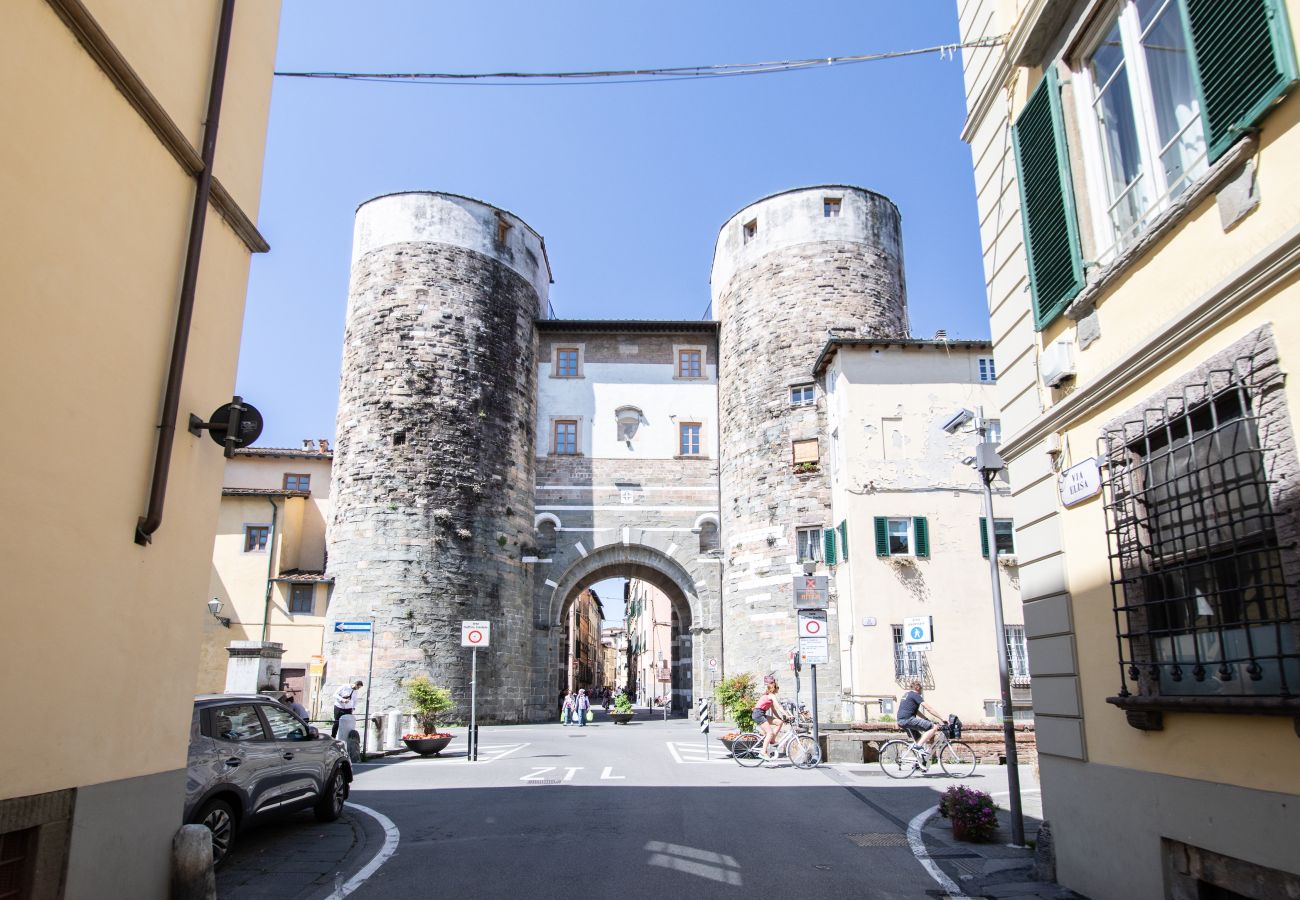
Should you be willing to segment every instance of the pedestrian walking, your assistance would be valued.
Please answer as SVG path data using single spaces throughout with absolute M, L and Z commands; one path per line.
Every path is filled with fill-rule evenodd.
M 562 724 L 566 726 L 569 725 L 575 714 L 576 710 L 576 696 L 570 692 L 566 692 L 562 706 Z
M 579 725 L 583 728 L 587 723 L 587 715 L 590 708 L 590 699 L 585 690 L 586 689 L 580 689 L 577 696 L 576 703 Z
M 362 680 L 357 680 L 351 685 L 346 685 L 338 689 L 333 697 L 334 711 L 334 721 L 331 732 L 331 737 L 337 737 L 339 722 L 344 715 L 354 715 L 357 691 L 364 686 Z

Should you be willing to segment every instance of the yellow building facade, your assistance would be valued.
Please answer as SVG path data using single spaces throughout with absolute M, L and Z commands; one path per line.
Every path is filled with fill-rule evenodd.
M 148 6 L 124 0 L 14 0 L 0 7 L 0 111 L 7 137 L 0 149 L 0 288 L 5 314 L 0 362 L 5 420 L 23 425 L 4 450 L 6 515 L 0 525 L 6 568 L 0 647 L 7 689 L 40 720 L 36 731 L 10 730 L 0 752 L 0 833 L 21 897 L 157 898 L 168 895 L 172 838 L 181 823 L 193 693 L 223 465 L 222 447 L 184 431 L 191 413 L 205 419 L 233 393 L 250 255 L 268 249 L 256 226 L 279 9 L 276 0 L 241 4 L 232 17 L 209 200 L 199 208 L 203 237 L 200 257 L 187 253 L 203 161 L 204 132 L 224 5 L 214 0 Z M 187 257 L 199 260 L 187 354 L 178 380 L 174 444 L 155 466 Z M 137 543 L 156 469 L 167 476 L 159 523 Z
M 238 451 L 227 461 L 212 557 L 209 596 L 222 602 L 219 614 L 206 619 L 197 693 L 220 692 L 226 688 L 228 648 L 231 641 L 269 641 L 283 645 L 275 682 L 257 687 L 290 691 L 316 717 L 321 711 L 322 644 L 332 580 L 325 575 L 325 537 L 330 514 L 330 470 L 332 454 L 326 441 L 304 441 L 302 448 L 251 448 Z
M 1045 811 L 1054 833 L 1058 880 L 1086 896 L 1113 898 L 1256 896 L 1300 893 L 1300 776 L 1295 765 L 1300 729 L 1300 575 L 1295 416 L 1300 394 L 1287 374 L 1300 360 L 1300 119 L 1294 34 L 1300 6 L 1295 0 L 1059 2 L 1052 0 L 962 0 L 957 4 L 963 41 L 991 38 L 996 45 L 964 52 L 968 115 L 963 134 L 972 150 L 1006 458 L 1010 471 Z

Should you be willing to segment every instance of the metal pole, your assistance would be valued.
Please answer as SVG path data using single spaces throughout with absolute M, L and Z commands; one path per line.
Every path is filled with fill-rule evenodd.
M 476 695 L 477 681 L 476 671 L 477 663 L 477 647 L 471 649 L 472 655 L 471 682 L 471 714 L 470 731 L 468 744 L 469 748 L 468 761 L 477 761 L 477 755 Z
M 362 761 L 366 761 L 368 745 L 368 730 L 370 722 L 370 698 L 373 691 L 373 682 L 374 624 L 372 619 L 370 631 L 371 636 L 366 686 L 365 717 L 365 723 L 363 727 L 363 744 L 361 753 Z
M 989 548 L 989 563 L 998 659 L 1004 741 L 1007 762 L 1011 812 L 1012 840 L 1015 845 L 1024 846 L 1024 827 L 1018 771 L 1018 757 L 1015 739 L 1006 636 L 1005 632 L 993 512 L 991 483 L 998 470 L 979 469 L 984 495 L 986 532 Z M 982 444 L 985 435 L 981 410 L 979 430 Z
M 817 697 L 817 666 L 814 664 L 810 666 L 811 670 L 812 714 L 812 732 L 814 740 L 820 747 L 818 706 Z

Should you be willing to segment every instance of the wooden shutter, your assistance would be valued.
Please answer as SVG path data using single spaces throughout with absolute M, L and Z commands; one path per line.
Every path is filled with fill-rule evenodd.
M 874 529 L 876 548 L 876 553 L 878 557 L 888 557 L 890 554 L 889 550 L 888 529 L 888 520 L 884 517 L 874 517 Z
M 815 438 L 806 440 L 797 440 L 793 442 L 793 464 L 808 463 L 817 463 L 819 459 L 818 448 L 818 442 Z
M 987 558 L 990 552 L 987 519 L 984 517 L 980 517 L 979 521 L 981 548 L 983 557 Z
M 1202 114 L 1208 141 L 1210 162 L 1220 157 L 1229 147 L 1270 110 L 1276 100 L 1296 82 L 1297 73 L 1294 49 L 1282 0 L 1183 0 L 1194 78 L 1200 92 Z
M 926 558 L 930 556 L 930 550 L 928 534 L 928 523 L 926 518 L 922 517 L 914 517 L 913 522 L 914 540 L 915 544 L 914 551 L 914 555 L 919 558 Z
M 824 550 L 824 561 L 829 566 L 835 566 L 837 561 L 836 552 L 836 533 L 834 528 L 827 528 L 822 531 Z
M 1021 210 L 1033 301 L 1035 329 L 1042 331 L 1084 286 L 1082 259 L 1061 107 L 1059 84 L 1053 67 L 1049 67 L 1045 76 L 1031 94 L 1012 129 L 1021 204 Z
M 849 553 L 847 531 L 847 520 L 842 520 L 838 528 L 840 537 L 840 545 L 841 557 L 843 561 L 848 561 L 849 557 Z

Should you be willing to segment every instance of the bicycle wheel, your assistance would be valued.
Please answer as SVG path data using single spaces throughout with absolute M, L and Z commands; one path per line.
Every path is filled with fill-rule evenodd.
M 916 758 L 908 741 L 895 739 L 887 742 L 880 747 L 878 758 L 879 764 L 885 774 L 892 778 L 900 779 L 910 777 L 917 766 Z
M 954 777 L 966 777 L 972 774 L 976 767 L 976 757 L 972 747 L 962 742 L 947 742 L 939 753 L 939 760 L 942 767 L 947 774 Z
M 802 769 L 809 769 L 818 765 L 821 761 L 821 752 L 819 744 L 808 734 L 799 734 L 792 737 L 786 746 L 786 754 L 793 766 Z
M 749 767 L 758 766 L 762 761 L 760 750 L 762 739 L 760 735 L 753 733 L 743 733 L 732 741 L 731 750 L 733 759 L 742 766 Z

